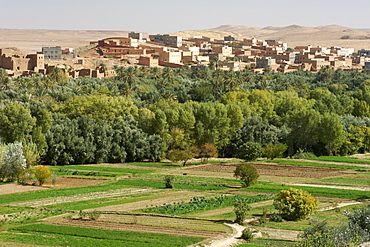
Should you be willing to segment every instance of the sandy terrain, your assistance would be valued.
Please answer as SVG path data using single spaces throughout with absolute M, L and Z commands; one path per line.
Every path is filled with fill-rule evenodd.
M 231 25 L 224 25 L 210 29 L 195 31 L 189 31 L 177 32 L 176 34 L 184 37 L 201 36 L 205 36 L 219 39 L 223 39 L 224 36 L 231 35 L 239 37 L 238 39 L 255 37 L 259 39 L 268 40 L 272 39 L 288 43 L 288 47 L 294 47 L 298 45 L 306 45 L 310 44 L 314 46 L 322 46 L 327 47 L 336 46 L 354 48 L 356 50 L 364 48 L 366 49 L 370 49 L 370 43 L 368 38 L 370 35 L 370 29 L 355 29 L 334 25 L 315 27 L 307 27 L 294 25 L 283 27 L 271 27 L 271 26 L 262 28 Z M 346 39 L 342 39 L 342 37 L 346 37 Z
M 223 25 L 222 26 L 206 30 L 184 31 L 172 34 L 182 36 L 186 38 L 197 36 L 204 36 L 221 39 L 225 36 L 231 35 L 239 37 L 241 39 L 255 37 L 259 39 L 273 39 L 287 43 L 289 48 L 298 45 L 309 45 L 330 47 L 332 46 L 351 47 L 357 50 L 363 48 L 370 49 L 370 43 L 368 38 L 370 37 L 370 29 L 356 29 L 333 25 L 329 26 L 315 27 L 305 27 L 294 25 L 283 27 L 268 27 L 262 28 L 241 26 Z M 63 48 L 75 48 L 87 45 L 92 41 L 96 42 L 97 40 L 110 37 L 126 37 L 130 31 L 123 31 L 61 30 L 38 30 L 16 29 L 0 29 L 0 48 L 15 47 L 19 48 L 23 53 L 33 53 L 41 50 L 42 46 L 60 46 Z M 143 33 L 143 37 L 148 37 L 148 33 Z M 347 37 L 345 40 L 341 37 Z

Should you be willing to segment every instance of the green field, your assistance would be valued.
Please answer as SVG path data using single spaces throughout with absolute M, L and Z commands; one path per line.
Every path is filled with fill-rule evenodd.
M 49 187 L 45 190 L 9 194 L 0 196 L 0 215 L 9 215 L 1 225 L 0 244 L 11 245 L 21 243 L 37 246 L 47 245 L 70 246 L 186 246 L 205 240 L 204 238 L 182 237 L 162 234 L 131 232 L 114 230 L 52 225 L 43 224 L 42 218 L 69 213 L 69 217 L 76 217 L 80 210 L 98 210 L 102 207 L 110 207 L 120 209 L 121 205 L 133 205 L 137 203 L 140 207 L 130 212 L 117 212 L 117 218 L 114 211 L 107 211 L 99 222 L 108 221 L 129 224 L 133 223 L 148 226 L 159 226 L 198 230 L 206 229 L 226 232 L 227 227 L 222 222 L 232 222 L 235 218 L 233 207 L 235 200 L 243 200 L 249 203 L 256 203 L 261 206 L 255 206 L 248 212 L 247 217 L 257 219 L 261 217 L 264 210 L 270 214 L 276 211 L 271 203 L 279 191 L 292 187 L 302 189 L 319 198 L 321 207 L 327 207 L 341 201 L 370 199 L 369 191 L 303 186 L 292 186 L 281 183 L 260 180 L 257 184 L 247 188 L 239 188 L 241 181 L 234 178 L 204 177 L 199 175 L 174 175 L 173 189 L 165 189 L 164 179 L 167 174 L 183 167 L 169 163 L 158 163 L 138 162 L 129 164 L 131 168 L 82 165 L 51 167 L 61 176 L 70 176 L 83 179 L 87 179 L 105 176 L 109 179 L 97 185 L 68 188 Z M 347 165 L 335 165 L 316 162 L 300 161 L 285 159 L 272 160 L 277 166 L 300 166 L 341 168 L 343 172 L 334 177 L 315 179 L 310 179 L 309 183 L 315 185 L 337 185 L 350 187 L 369 187 L 370 172 L 363 172 L 367 168 Z M 309 226 L 308 220 L 296 221 L 284 221 L 276 222 L 268 221 L 261 225 L 257 223 L 256 228 L 269 227 L 288 230 L 303 230 Z M 260 239 L 255 239 L 250 243 L 246 243 L 239 246 L 294 246 L 294 242 L 285 240 L 273 239 L 264 236 Z M 314 216 L 328 221 L 331 226 L 347 220 L 342 211 L 329 210 L 331 211 L 316 212 Z M 12 202 L 27 205 L 27 201 L 48 200 L 61 197 L 76 198 L 71 201 L 59 201 L 43 207 L 9 206 Z M 150 188 L 140 193 L 127 194 L 109 196 L 110 192 L 128 188 Z M 186 199 L 178 199 L 179 195 L 183 196 L 189 193 L 197 193 L 197 196 Z M 351 210 L 361 205 L 347 206 L 344 210 Z M 93 196 L 93 194 L 108 193 L 102 198 Z M 151 200 L 161 201 L 161 203 L 150 205 Z M 177 216 L 186 217 L 182 220 L 173 218 Z M 146 212 L 154 215 L 145 217 Z M 210 162 L 210 165 L 223 162 Z M 262 204 L 268 200 L 272 200 L 267 204 Z M 149 166 L 155 169 L 144 169 Z M 57 219 L 52 218 L 47 221 L 52 221 Z M 194 222 L 189 222 L 195 217 Z M 197 166 L 196 162 L 191 166 Z M 110 219 L 104 219 L 109 215 Z M 284 180 L 289 181 L 289 177 Z
M 150 247 L 155 246 L 185 246 L 202 241 L 204 238 L 187 237 L 183 237 L 160 234 L 144 233 L 97 229 L 65 226 L 59 226 L 39 224 L 34 224 L 13 228 L 12 227 L 11 232 L 0 235 L 3 240 L 29 243 L 36 244 L 49 244 L 67 246 L 146 246 Z M 16 234 L 19 233 L 27 233 L 25 234 Z

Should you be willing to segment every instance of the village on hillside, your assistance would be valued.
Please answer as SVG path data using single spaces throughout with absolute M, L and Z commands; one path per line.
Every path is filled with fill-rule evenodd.
M 41 51 L 34 54 L 22 54 L 13 48 L 0 49 L 0 68 L 4 69 L 8 75 L 13 77 L 24 76 L 29 76 L 36 73 L 49 74 L 57 67 L 63 70 L 72 78 L 89 76 L 94 78 L 111 77 L 116 75 L 113 67 L 122 66 L 170 67 L 172 68 L 204 66 L 217 69 L 240 71 L 245 69 L 255 73 L 280 72 L 285 73 L 299 70 L 317 72 L 324 67 L 346 70 L 355 70 L 370 69 L 370 50 L 363 49 L 356 51 L 352 48 L 334 47 L 329 48 L 320 46 L 314 47 L 309 45 L 290 48 L 287 43 L 280 42 L 276 40 L 260 40 L 253 38 L 245 38 L 241 40 L 234 36 L 225 36 L 223 40 L 216 40 L 211 38 L 199 36 L 187 39 L 177 36 L 166 34 L 149 35 L 149 38 L 143 38 L 142 33 L 132 32 L 126 37 L 113 37 L 91 42 L 87 46 L 77 49 L 67 48 L 63 49 L 59 46 L 51 47 L 40 47 Z

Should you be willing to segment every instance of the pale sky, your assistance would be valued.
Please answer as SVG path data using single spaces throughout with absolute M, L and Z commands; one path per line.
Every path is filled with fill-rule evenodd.
M 253 0 L 128 0 L 5 0 L 1 0 L 0 28 L 17 29 L 51 29 L 74 30 L 108 30 L 135 31 L 153 33 L 166 33 L 189 30 L 198 30 L 212 28 L 222 25 L 242 25 L 252 27 L 263 27 L 270 26 L 281 27 L 291 25 L 297 25 L 313 27 L 333 24 L 355 28 L 370 28 L 370 16 L 367 12 L 370 8 L 370 0 Z

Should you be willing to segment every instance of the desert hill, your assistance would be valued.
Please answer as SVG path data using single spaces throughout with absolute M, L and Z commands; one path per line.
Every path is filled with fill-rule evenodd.
M 284 27 L 276 27 L 270 26 L 262 28 L 232 25 L 223 25 L 215 28 L 203 30 L 189 31 L 177 32 L 176 34 L 184 37 L 197 36 L 201 35 L 219 39 L 226 35 L 232 35 L 240 38 L 244 37 L 249 38 L 254 37 L 260 39 L 274 39 L 288 43 L 289 48 L 298 45 L 306 45 L 310 44 L 316 46 L 320 45 L 328 47 L 333 46 L 352 47 L 356 49 L 370 49 L 370 29 L 357 29 L 334 25 L 314 27 L 308 27 L 296 25 L 292 25 Z
M 0 29 L 0 48 L 14 47 L 18 48 L 23 52 L 28 53 L 40 51 L 43 46 L 60 46 L 63 48 L 74 48 L 88 45 L 92 41 L 96 41 L 100 39 L 111 37 L 126 37 L 130 31 L 113 31 L 69 30 L 43 30 L 21 29 Z M 143 33 L 144 38 L 147 34 Z
M 193 30 L 177 32 L 172 34 L 185 37 L 204 36 L 221 39 L 225 36 L 231 35 L 239 37 L 240 39 L 254 37 L 260 39 L 274 39 L 288 43 L 289 48 L 298 45 L 306 45 L 310 44 L 316 46 L 320 45 L 328 47 L 332 46 L 351 47 L 356 49 L 370 49 L 370 29 L 357 29 L 334 25 L 314 27 L 309 27 L 294 25 L 283 27 L 276 27 L 270 26 L 262 28 L 233 25 L 223 25 L 218 27 L 204 30 Z M 46 46 L 60 46 L 63 48 L 69 47 L 74 48 L 87 45 L 92 41 L 110 37 L 126 37 L 130 31 L 69 30 L 41 30 L 19 29 L 0 29 L 0 48 L 15 47 L 26 53 L 41 51 L 41 47 Z M 147 37 L 148 33 L 143 33 L 143 37 Z

